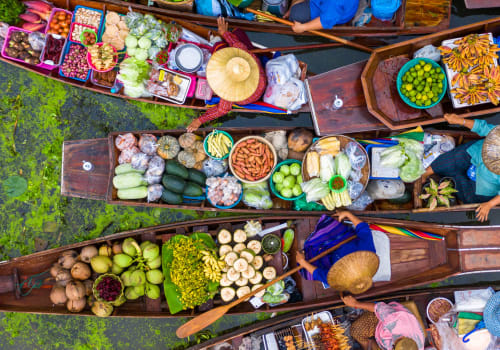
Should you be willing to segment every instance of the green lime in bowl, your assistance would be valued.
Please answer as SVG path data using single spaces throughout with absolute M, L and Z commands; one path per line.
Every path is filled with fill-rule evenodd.
M 270 179 L 270 186 L 272 193 L 282 200 L 293 201 L 303 197 L 305 195 L 302 191 L 300 184 L 302 183 L 301 164 L 302 164 L 299 160 L 291 159 L 287 159 L 277 165 Z
M 417 109 L 425 109 L 430 108 L 438 104 L 442 99 L 446 93 L 447 87 L 447 80 L 446 75 L 442 67 L 435 61 L 425 58 L 419 58 L 408 61 L 400 70 L 397 77 L 397 89 L 400 96 L 406 104 Z
M 281 239 L 277 236 L 273 234 L 266 234 L 262 240 L 262 247 L 263 251 L 267 254 L 275 254 L 279 252 L 281 248 Z

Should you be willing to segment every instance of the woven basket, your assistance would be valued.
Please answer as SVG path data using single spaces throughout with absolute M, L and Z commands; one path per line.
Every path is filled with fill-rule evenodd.
M 162 8 L 180 11 L 187 12 L 193 12 L 194 2 L 194 0 L 187 0 L 175 2 L 171 1 L 161 0 L 152 0 L 157 3 L 160 8 Z

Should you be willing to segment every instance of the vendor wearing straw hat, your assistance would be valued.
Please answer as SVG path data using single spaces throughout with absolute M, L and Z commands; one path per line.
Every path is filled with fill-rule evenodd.
M 292 27 L 293 31 L 297 33 L 302 33 L 306 31 L 325 29 L 331 29 L 334 25 L 344 24 L 350 21 L 357 12 L 359 4 L 359 0 L 294 0 L 284 17 L 289 19 L 295 23 Z
M 304 244 L 305 255 L 298 251 L 296 255 L 296 262 L 306 270 L 306 279 L 312 276 L 312 279 L 322 282 L 326 285 L 340 291 L 347 290 L 354 294 L 359 294 L 364 292 L 372 286 L 372 278 L 379 268 L 379 259 L 375 252 L 375 248 L 371 231 L 368 224 L 364 222 L 348 211 L 338 212 L 338 222 L 325 215 L 319 220 L 315 230 L 308 238 Z M 339 240 L 343 240 L 356 234 L 356 239 L 346 243 L 330 254 L 317 261 L 314 266 L 305 260 L 313 257 L 309 255 L 317 254 L 336 244 Z M 355 227 L 354 231 L 349 227 L 339 222 L 345 219 L 349 219 Z
M 388 304 L 381 302 L 376 303 L 360 302 L 351 296 L 342 296 L 342 299 L 347 306 L 365 310 L 365 312 L 355 321 L 351 324 L 351 335 L 364 349 L 368 349 L 375 342 L 383 350 L 424 350 L 425 338 L 424 333 L 416 317 L 407 309 L 402 305 L 396 302 L 392 302 Z
M 464 126 L 481 136 L 486 136 L 484 140 L 474 141 L 459 146 L 450 151 L 439 156 L 426 170 L 422 177 L 422 182 L 425 182 L 427 178 L 433 174 L 453 177 L 456 183 L 457 197 L 464 203 L 481 203 L 476 210 L 476 218 L 480 221 L 487 220 L 490 210 L 500 204 L 500 127 L 489 124 L 483 120 L 469 120 L 454 114 L 446 114 L 444 117 L 449 124 Z M 475 178 L 470 174 L 475 172 Z
M 209 109 L 200 117 L 192 121 L 187 130 L 192 132 L 199 128 L 201 124 L 208 122 L 226 114 L 231 110 L 233 103 L 237 103 L 243 105 L 253 103 L 259 100 L 266 88 L 266 77 L 260 61 L 254 54 L 250 52 L 247 46 L 242 42 L 232 33 L 228 32 L 228 25 L 222 17 L 218 17 L 218 30 L 220 34 L 231 47 L 224 48 L 217 51 L 211 56 L 206 69 L 207 81 L 211 88 L 221 99 L 218 105 Z

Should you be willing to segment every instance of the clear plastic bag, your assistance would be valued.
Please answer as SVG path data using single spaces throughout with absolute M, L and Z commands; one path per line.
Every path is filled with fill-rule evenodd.
M 118 159 L 119 164 L 130 163 L 132 163 L 131 162 L 133 155 L 140 152 L 138 148 L 134 146 L 131 147 L 123 150 L 122 150 Z
M 207 158 L 203 163 L 202 171 L 204 172 L 207 177 L 218 176 L 222 175 L 226 172 L 228 168 L 228 164 L 227 160 L 216 160 L 211 158 Z
M 144 177 L 146 182 L 150 185 L 157 184 L 161 183 L 162 175 L 155 175 L 154 171 L 151 171 L 151 169 L 148 169 L 145 174 Z
M 158 38 L 154 39 L 154 45 L 159 48 L 162 49 L 167 47 L 168 43 L 167 39 L 166 39 L 165 35 L 160 35 Z
M 142 134 L 138 143 L 140 151 L 148 155 L 154 155 L 156 152 L 158 145 L 156 136 L 155 136 L 151 134 Z
M 371 180 L 367 187 L 367 191 L 373 200 L 382 199 L 390 199 L 399 198 L 403 196 L 405 191 L 405 186 L 403 181 L 399 180 Z
M 141 13 L 131 11 L 127 13 L 125 20 L 126 23 L 128 28 L 131 29 L 132 29 L 136 27 L 143 21 L 144 17 Z
M 347 155 L 349 158 L 351 165 L 352 168 L 356 170 L 361 170 L 364 166 L 366 163 L 367 159 L 366 155 L 357 143 L 353 142 L 349 142 L 346 146 L 344 151 Z
M 438 48 L 432 45 L 427 45 L 422 48 L 418 50 L 414 53 L 413 58 L 427 58 L 437 62 L 439 62 L 441 57 L 440 50 L 439 52 Z
M 159 184 L 153 184 L 148 187 L 148 192 L 147 201 L 149 202 L 153 202 L 157 201 L 161 198 L 163 190 L 163 186 Z
M 349 179 L 351 179 L 353 181 L 357 181 L 359 182 L 362 178 L 363 176 L 361 171 L 353 169 L 350 174 Z
M 33 50 L 38 51 L 42 51 L 45 45 L 45 38 L 46 40 L 45 34 L 38 32 L 33 32 L 28 35 L 28 40 Z
M 268 185 L 266 181 L 260 183 L 254 184 L 249 184 L 243 183 L 243 195 L 242 200 L 247 206 L 252 207 L 258 209 L 268 209 L 272 208 L 273 203 L 271 199 L 270 193 L 268 189 Z
M 307 96 L 305 92 L 305 87 L 303 82 L 292 77 L 289 81 L 282 85 L 278 84 L 268 84 L 263 98 L 264 102 L 292 111 L 298 110 L 303 104 L 307 102 Z
M 150 159 L 148 167 L 148 170 L 154 170 L 156 175 L 161 175 L 163 172 L 165 168 L 165 160 L 159 156 L 157 154 Z
M 137 170 L 146 171 L 148 168 L 150 157 L 144 153 L 140 152 L 135 154 L 134 154 L 131 159 L 131 167 Z
M 297 58 L 292 54 L 281 56 L 271 60 L 267 62 L 266 67 L 266 73 L 268 84 L 277 85 L 282 85 L 288 82 L 292 77 L 298 78 L 300 75 L 300 69 L 299 64 Z
M 363 190 L 363 186 L 360 182 L 348 180 L 348 192 L 350 197 L 353 198 L 358 198 Z
M 364 191 L 351 205 L 347 206 L 347 209 L 355 211 L 361 211 L 366 209 L 367 206 L 374 202 L 373 201 L 373 200 L 367 192 L 368 191 Z
M 8 32 L 9 25 L 7 23 L 1 22 L 0 23 L 0 47 L 2 47 Z

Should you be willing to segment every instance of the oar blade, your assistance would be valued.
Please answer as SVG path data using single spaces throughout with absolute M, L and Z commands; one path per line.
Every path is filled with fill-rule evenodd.
M 230 304 L 221 306 L 208 311 L 192 319 L 181 326 L 177 329 L 176 334 L 178 338 L 184 338 L 198 332 L 207 327 L 224 315 L 229 309 Z

